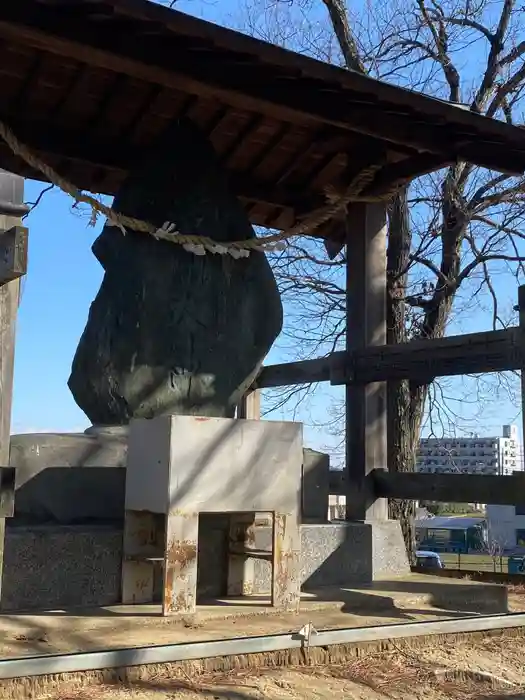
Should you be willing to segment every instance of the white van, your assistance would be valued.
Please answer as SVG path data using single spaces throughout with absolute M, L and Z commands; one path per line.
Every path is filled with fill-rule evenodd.
M 418 550 L 416 553 L 416 566 L 421 567 L 428 568 L 441 569 L 445 568 L 445 567 L 440 557 L 437 553 L 431 551 Z

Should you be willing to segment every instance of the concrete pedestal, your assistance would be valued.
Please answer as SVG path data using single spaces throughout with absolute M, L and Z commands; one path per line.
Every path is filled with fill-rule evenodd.
M 34 609 L 117 604 L 120 600 L 120 585 L 123 550 L 124 501 L 127 446 L 127 433 L 122 430 L 92 430 L 87 434 L 41 434 L 12 436 L 11 465 L 17 468 L 15 515 L 7 527 L 1 610 Z M 369 585 L 372 581 L 406 574 L 409 570 L 398 523 L 390 521 L 367 523 L 310 523 L 301 524 L 301 584 L 304 589 L 355 584 Z M 270 563 L 264 560 L 250 560 L 248 566 L 228 567 L 228 553 L 238 525 L 230 517 L 219 514 L 206 514 L 199 517 L 198 560 L 207 564 L 197 568 L 197 601 L 230 593 L 251 593 L 267 593 L 270 588 Z M 270 549 L 270 527 L 257 527 L 248 533 L 251 545 L 259 549 Z M 315 478 L 309 477 L 312 489 L 323 492 L 319 477 L 327 465 L 317 458 L 312 461 Z M 154 598 L 160 602 L 163 571 L 157 570 L 154 581 Z M 314 515 L 316 503 L 307 497 L 309 515 Z
M 52 525 L 8 526 L 6 536 L 3 588 L 0 610 L 49 609 L 119 604 L 120 600 L 120 585 L 122 554 L 122 525 L 94 525 L 58 526 Z M 301 525 L 301 583 L 304 591 L 333 586 L 363 585 L 408 574 L 409 570 L 398 524 L 393 522 L 378 523 L 310 525 Z M 228 518 L 201 515 L 198 559 L 207 565 L 198 567 L 197 602 L 225 595 L 227 582 Z M 267 561 L 255 561 L 253 594 L 264 594 L 270 591 L 270 567 Z M 257 545 L 266 547 L 270 536 L 270 528 L 257 529 Z M 154 600 L 161 601 L 162 575 L 159 569 L 154 581 Z

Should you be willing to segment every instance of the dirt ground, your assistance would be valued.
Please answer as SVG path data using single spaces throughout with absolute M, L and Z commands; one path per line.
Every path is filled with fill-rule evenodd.
M 178 667 L 171 677 L 162 669 L 155 675 L 129 685 L 90 686 L 80 690 L 65 686 L 38 697 L 47 700 L 382 700 L 476 700 L 508 698 L 525 700 L 525 638 L 506 636 L 502 638 L 489 637 L 471 644 L 452 642 L 409 651 L 396 644 L 395 650 L 329 666 L 302 666 L 256 671 L 231 671 L 226 674 L 195 675 Z M 100 616 L 52 615 L 2 616 L 0 627 L 0 656 L 12 656 L 151 644 L 273 633 L 296 629 L 303 623 L 312 622 L 317 629 L 390 624 L 420 620 L 435 620 L 465 616 L 468 606 L 462 610 L 440 609 L 428 604 L 417 588 L 415 593 L 383 596 L 380 606 L 370 604 L 368 596 L 359 592 L 357 602 L 364 607 L 359 612 L 352 606 L 331 602 L 309 604 L 298 614 L 259 614 L 228 618 L 222 611 L 199 623 L 154 617 L 149 614 L 126 616 L 120 609 L 100 611 Z M 525 612 L 525 588 L 512 585 L 509 589 L 509 612 Z
M 49 613 L 7 614 L 0 616 L 0 658 L 38 654 L 48 654 L 208 640 L 296 631 L 310 621 L 316 629 L 346 628 L 423 621 L 435 621 L 491 612 L 478 607 L 485 596 L 484 587 L 475 583 L 470 594 L 470 582 L 440 579 L 437 584 L 416 576 L 409 579 L 380 584 L 386 590 L 323 590 L 324 600 L 315 597 L 303 600 L 300 613 L 282 613 L 257 605 L 217 605 L 201 610 L 194 618 L 162 618 L 154 606 L 120 606 L 84 611 L 57 611 Z M 508 593 L 509 612 L 525 612 L 525 589 L 516 588 Z M 432 601 L 436 596 L 440 606 Z
M 64 688 L 62 692 L 46 696 L 47 700 L 350 700 L 448 700 L 525 699 L 525 666 L 523 662 L 524 638 L 488 638 L 475 643 L 453 644 L 408 651 L 400 649 L 392 652 L 372 655 L 343 664 L 326 667 L 303 667 L 201 676 L 194 680 L 188 675 L 180 675 L 176 678 L 155 678 L 125 687 L 111 686 L 92 688 L 71 692 Z

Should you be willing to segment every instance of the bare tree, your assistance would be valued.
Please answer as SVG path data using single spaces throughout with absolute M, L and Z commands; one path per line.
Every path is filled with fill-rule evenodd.
M 515 0 L 414 0 L 389 2 L 369 0 L 364 12 L 352 15 L 342 0 L 280 0 L 262 9 L 253 0 L 246 8 L 244 28 L 261 37 L 403 86 L 414 88 L 480 114 L 519 125 L 522 120 L 523 94 L 525 83 L 525 9 Z M 415 338 L 441 338 L 451 321 L 459 321 L 478 309 L 489 316 L 492 328 L 506 326 L 512 318 L 511 305 L 501 303 L 502 279 L 522 277 L 525 252 L 523 224 L 525 217 L 525 180 L 495 173 L 461 162 L 450 168 L 419 179 L 389 202 L 388 272 L 388 343 L 408 342 Z M 275 261 L 275 269 L 290 311 L 285 337 L 293 357 L 294 347 L 309 348 L 312 356 L 340 345 L 344 337 L 344 297 L 343 256 L 330 263 L 317 242 L 297 243 Z M 424 415 L 447 420 L 447 382 L 432 385 L 410 381 L 390 382 L 388 393 L 389 431 L 389 468 L 400 471 L 412 471 Z M 401 522 L 409 555 L 413 558 L 412 502 L 392 501 L 389 513 Z M 513 391 L 512 379 L 499 377 L 497 389 Z M 334 430 L 339 418 L 337 409 L 327 421 Z M 431 400 L 441 407 L 440 412 L 428 411 Z M 290 400 L 290 392 L 280 392 L 278 401 Z M 295 401 L 302 396 L 300 389 L 293 389 Z

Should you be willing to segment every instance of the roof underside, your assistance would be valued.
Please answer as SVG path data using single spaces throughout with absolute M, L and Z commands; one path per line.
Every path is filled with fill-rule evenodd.
M 284 229 L 325 201 L 324 192 L 327 184 L 343 190 L 355 174 L 372 163 L 385 163 L 367 192 L 375 196 L 390 191 L 395 184 L 462 159 L 502 171 L 517 173 L 525 171 L 525 135 L 518 129 L 420 95 L 385 85 L 359 74 L 332 67 L 143 0 L 7 0 L 0 5 L 0 119 L 60 173 L 82 188 L 111 195 L 117 192 L 132 164 L 177 116 L 187 115 L 206 132 L 230 175 L 233 188 L 245 204 L 253 224 Z M 42 178 L 1 144 L 0 167 L 30 177 Z M 336 220 L 318 233 L 326 237 L 339 238 L 341 226 Z

